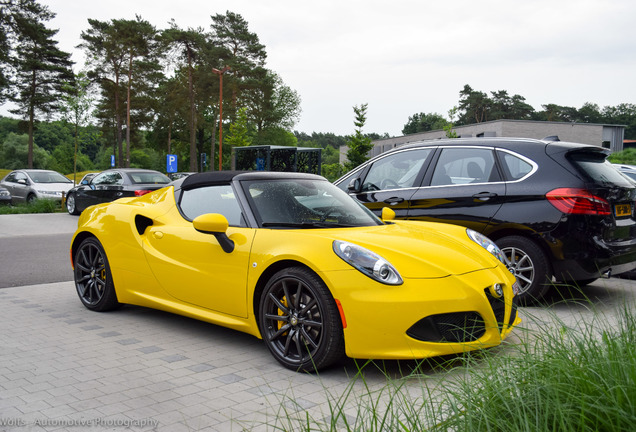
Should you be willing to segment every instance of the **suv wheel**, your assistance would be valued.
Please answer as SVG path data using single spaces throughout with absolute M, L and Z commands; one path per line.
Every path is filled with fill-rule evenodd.
M 526 237 L 520 236 L 510 236 L 502 238 L 496 242 L 505 255 L 508 261 L 508 268 L 517 278 L 521 291 L 517 296 L 516 299 L 519 304 L 532 304 L 542 299 L 550 287 L 549 283 L 551 279 L 550 268 L 546 255 L 536 243 Z

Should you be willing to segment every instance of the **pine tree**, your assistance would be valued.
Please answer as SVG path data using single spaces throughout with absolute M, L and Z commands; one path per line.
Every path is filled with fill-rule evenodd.
M 52 38 L 57 34 L 57 30 L 48 29 L 41 21 L 31 21 L 23 24 L 23 33 L 19 35 L 15 62 L 16 74 L 14 86 L 16 93 L 15 101 L 18 107 L 10 111 L 24 118 L 28 125 L 28 167 L 33 168 L 33 135 L 36 118 L 41 114 L 47 116 L 58 110 L 61 97 L 65 92 L 65 85 L 73 82 L 74 76 L 71 68 L 73 63 L 70 59 L 70 54 L 60 50 L 57 46 L 57 42 Z
M 355 106 L 353 107 L 355 115 L 354 125 L 356 126 L 355 135 L 348 137 L 348 142 L 347 144 L 349 148 L 347 155 L 348 162 L 344 163 L 347 170 L 351 170 L 369 159 L 368 154 L 373 147 L 372 141 L 370 137 L 366 136 L 361 132 L 366 122 L 366 112 L 368 104 L 365 103 L 359 106 Z

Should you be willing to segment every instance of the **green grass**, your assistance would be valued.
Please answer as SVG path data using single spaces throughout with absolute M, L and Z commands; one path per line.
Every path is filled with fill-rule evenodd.
M 44 199 L 39 199 L 30 204 L 20 204 L 12 206 L 5 205 L 0 206 L 0 215 L 5 214 L 15 214 L 38 213 L 52 213 L 66 211 L 61 206 L 59 201 Z
M 551 323 L 539 330 L 518 329 L 524 341 L 516 345 L 506 344 L 502 349 L 488 350 L 466 355 L 457 359 L 430 367 L 422 374 L 416 366 L 415 371 L 398 379 L 386 374 L 386 385 L 380 389 L 369 386 L 365 379 L 365 368 L 381 366 L 371 362 L 361 366 L 344 392 L 333 394 L 324 388 L 330 412 L 316 418 L 294 404 L 294 395 L 283 397 L 277 409 L 276 419 L 266 425 L 269 430 L 292 431 L 425 431 L 438 432 L 461 431 L 523 432 L 582 431 L 632 431 L 636 422 L 636 318 L 633 307 L 624 306 L 615 323 L 607 323 L 601 315 L 575 326 L 567 325 L 555 317 Z M 262 425 L 241 425 L 248 429 Z

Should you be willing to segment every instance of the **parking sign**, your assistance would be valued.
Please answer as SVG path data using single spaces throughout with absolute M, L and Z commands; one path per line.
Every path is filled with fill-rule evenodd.
M 177 167 L 178 163 L 177 156 L 178 155 L 170 154 L 168 155 L 167 156 L 167 170 L 166 168 L 167 173 L 174 173 L 178 171 Z

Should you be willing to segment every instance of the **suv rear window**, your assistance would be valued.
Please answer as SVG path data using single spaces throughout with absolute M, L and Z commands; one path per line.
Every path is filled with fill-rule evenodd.
M 627 187 L 634 187 L 623 175 L 607 161 L 605 154 L 585 152 L 574 152 L 569 155 L 570 161 L 580 170 L 596 183 L 612 183 Z

